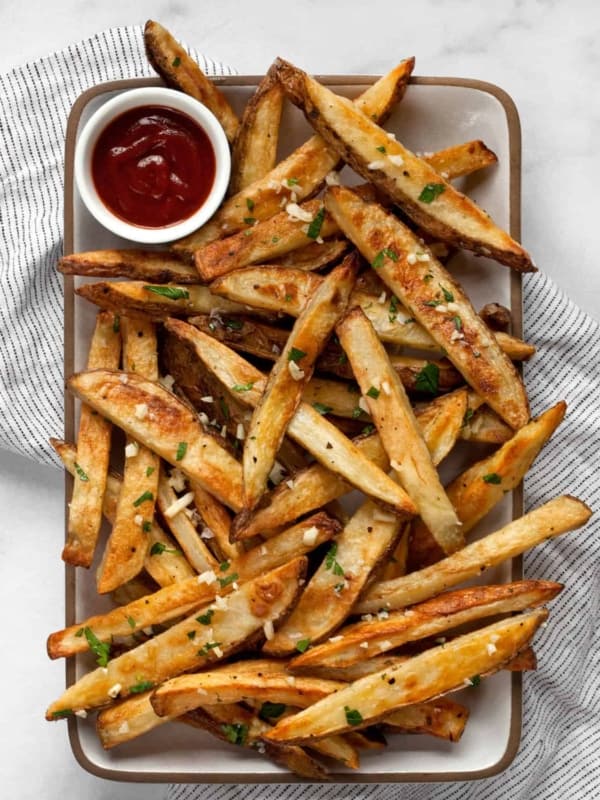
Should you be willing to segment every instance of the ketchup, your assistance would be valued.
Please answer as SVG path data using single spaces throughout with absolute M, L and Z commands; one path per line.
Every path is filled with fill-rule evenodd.
M 169 226 L 188 218 L 202 206 L 210 192 L 215 178 L 215 155 L 210 141 L 204 130 L 188 115 L 171 108 L 160 106 L 141 106 L 125 112 L 110 122 L 100 135 L 95 145 L 92 157 L 92 175 L 98 195 L 112 213 L 129 223 L 142 227 L 155 228 Z

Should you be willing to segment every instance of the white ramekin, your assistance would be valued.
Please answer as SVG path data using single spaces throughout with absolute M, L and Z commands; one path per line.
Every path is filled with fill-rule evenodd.
M 144 87 L 123 92 L 110 99 L 95 112 L 85 124 L 78 137 L 75 150 L 74 171 L 77 188 L 86 207 L 99 223 L 118 236 L 143 244 L 165 243 L 188 235 L 208 221 L 218 208 L 226 192 L 230 178 L 231 162 L 229 145 L 222 127 L 210 110 L 197 100 L 181 92 L 161 87 Z M 91 167 L 93 150 L 100 134 L 112 120 L 129 110 L 139 106 L 167 106 L 186 114 L 202 127 L 211 142 L 215 157 L 215 178 L 210 192 L 202 206 L 191 216 L 177 223 L 168 226 L 147 228 L 128 223 L 111 212 L 99 197 L 93 180 Z

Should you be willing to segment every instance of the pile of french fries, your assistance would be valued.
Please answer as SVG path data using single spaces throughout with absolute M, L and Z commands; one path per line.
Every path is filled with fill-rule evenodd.
M 381 126 L 408 86 L 414 60 L 405 60 L 353 101 L 341 98 L 286 61 L 277 60 L 238 119 L 225 97 L 162 26 L 150 21 L 144 32 L 149 59 L 165 82 L 200 99 L 218 116 L 233 147 L 230 194 L 210 222 L 165 252 L 132 250 L 77 253 L 60 259 L 62 273 L 112 279 L 80 285 L 76 293 L 99 307 L 86 370 L 68 378 L 68 387 L 82 402 L 77 444 L 52 440 L 74 482 L 63 558 L 68 564 L 89 568 L 97 558 L 97 592 L 113 597 L 114 608 L 49 635 L 50 658 L 87 654 L 91 669 L 48 707 L 48 720 L 97 712 L 97 732 L 105 748 L 112 748 L 174 720 L 201 728 L 233 746 L 251 747 L 304 778 L 326 780 L 328 761 L 357 769 L 360 752 L 385 748 L 385 734 L 418 733 L 458 742 L 470 710 L 446 695 L 502 670 L 536 669 L 532 638 L 549 614 L 544 606 L 564 588 L 547 580 L 461 586 L 529 548 L 586 524 L 591 511 L 573 496 L 560 496 L 476 541 L 469 537 L 476 524 L 521 480 L 566 413 L 562 400 L 533 420 L 516 362 L 532 357 L 534 348 L 509 333 L 510 313 L 492 303 L 479 314 L 445 264 L 456 248 L 465 248 L 520 271 L 535 270 L 527 252 L 452 184 L 452 179 L 490 166 L 497 158 L 480 142 L 471 142 L 418 158 Z M 316 133 L 283 161 L 275 163 L 283 99 L 300 107 Z M 488 443 L 488 454 L 443 485 L 437 467 L 461 440 Z M 367 182 L 354 188 L 342 185 L 338 171 L 347 163 Z M 111 524 L 107 541 L 100 539 L 102 516 Z M 353 506 L 338 501 L 353 491 Z

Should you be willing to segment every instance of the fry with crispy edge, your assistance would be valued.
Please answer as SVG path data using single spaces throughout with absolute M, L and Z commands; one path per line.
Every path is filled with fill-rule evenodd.
M 142 569 L 149 550 L 149 540 L 145 528 L 149 528 L 153 519 L 158 487 L 160 460 L 153 452 L 130 437 L 126 437 L 125 457 L 122 482 L 113 525 L 96 575 L 97 589 L 100 594 L 111 592 L 137 575 Z M 135 320 L 124 317 L 120 321 L 123 340 L 123 367 L 126 372 L 134 372 L 151 381 L 158 381 L 158 363 L 156 329 L 152 321 L 139 319 Z
M 417 224 L 436 238 L 490 257 L 519 271 L 535 271 L 528 253 L 471 200 L 457 190 L 430 165 L 407 149 L 397 140 L 389 138 L 386 132 L 343 97 L 337 95 L 288 62 L 278 58 L 274 67 L 288 97 L 303 110 L 308 121 L 327 142 L 356 172 L 392 198 Z
M 450 642 L 422 653 L 404 663 L 361 679 L 293 716 L 279 722 L 266 736 L 270 741 L 303 742 L 373 724 L 397 709 L 425 701 L 462 687 L 472 675 L 489 675 L 498 670 L 528 644 L 537 629 L 548 616 L 547 610 L 541 609 L 529 613 L 518 615 L 456 638 Z
M 306 271 L 318 270 L 336 263 L 346 254 L 351 247 L 351 243 L 345 238 L 335 238 L 320 242 L 314 241 L 273 260 L 269 263 L 282 267 L 300 269 Z
M 330 187 L 325 198 L 326 205 L 346 233 L 384 281 L 445 351 L 448 357 L 478 394 L 514 429 L 521 427 L 529 420 L 529 407 L 523 383 L 509 359 L 501 350 L 494 336 L 476 313 L 471 303 L 457 282 L 407 227 L 377 204 L 367 204 L 348 188 Z
M 193 576 L 103 614 L 92 617 L 50 635 L 47 643 L 48 655 L 52 658 L 64 657 L 88 650 L 87 642 L 78 632 L 88 626 L 101 642 L 110 641 L 112 637 L 131 635 L 132 631 L 171 620 L 215 599 L 216 595 L 227 595 L 232 589 L 232 580 L 222 586 L 208 570 L 203 576 Z M 318 512 L 260 545 L 252 548 L 230 562 L 227 575 L 236 575 L 239 585 L 286 564 L 290 560 L 304 555 L 335 536 L 341 529 L 340 524 L 323 512 Z M 264 669 L 266 662 L 260 662 Z
M 403 490 L 374 464 L 369 461 L 353 443 L 311 406 L 301 402 L 288 426 L 287 435 L 304 446 L 329 472 L 338 473 L 350 483 L 402 516 L 411 516 L 414 512 L 414 505 Z M 259 371 L 229 348 L 180 320 L 170 319 L 165 324 L 167 330 L 188 341 L 194 348 L 199 358 L 229 391 L 235 391 L 235 386 L 248 385 L 248 390 L 237 394 L 239 399 L 252 408 L 258 403 L 264 387 L 264 378 Z
M 550 438 L 563 419 L 566 411 L 566 403 L 561 401 L 515 433 L 511 439 L 491 455 L 468 468 L 447 486 L 446 492 L 462 524 L 461 533 L 466 534 L 499 502 L 507 491 L 512 491 L 520 483 L 544 445 Z M 431 535 L 424 521 L 420 519 L 413 522 L 410 546 L 410 563 L 414 569 L 434 563 L 443 558 L 443 554 Z
M 515 556 L 544 541 L 582 526 L 587 522 L 592 512 L 583 502 L 569 495 L 564 495 L 550 501 L 500 529 L 465 547 L 433 565 L 389 581 L 381 582 L 373 586 L 358 603 L 354 610 L 357 613 L 372 613 L 383 609 L 398 609 L 420 602 L 481 573 L 487 569 Z
M 440 697 L 435 700 L 404 707 L 382 719 L 384 733 L 413 733 L 426 734 L 452 742 L 458 742 L 463 734 L 470 713 L 467 707 L 446 697 Z
M 135 249 L 126 249 L 120 250 L 109 249 L 105 250 L 82 252 L 60 257 L 57 268 L 62 274 L 104 277 L 123 277 L 153 284 L 173 283 L 182 284 L 199 284 L 199 277 L 196 270 L 169 251 L 164 252 Z
M 393 469 L 414 503 L 440 548 L 447 554 L 458 550 L 464 543 L 456 513 L 443 488 L 403 386 L 373 328 L 361 309 L 355 308 L 348 312 L 335 329 L 339 340 L 348 357 L 354 373 Z
M 105 370 L 77 373 L 69 379 L 68 385 L 71 390 L 102 415 L 124 429 L 128 434 L 173 465 L 177 467 L 224 503 L 238 511 L 242 505 L 241 465 L 210 434 L 206 433 L 194 413 L 163 387 L 132 373 L 121 373 Z M 183 454 L 181 444 L 187 445 Z
M 294 325 L 283 350 L 270 373 L 259 401 L 254 410 L 246 437 L 243 454 L 244 510 L 250 510 L 255 507 L 265 489 L 267 480 L 289 423 L 301 402 L 304 389 L 312 377 L 315 361 L 345 309 L 356 277 L 359 261 L 356 254 L 350 254 L 342 264 L 331 272 L 308 302 Z
M 242 306 L 213 295 L 208 287 L 188 284 L 181 285 L 167 284 L 150 285 L 139 281 L 118 282 L 114 281 L 80 285 L 76 290 L 77 294 L 102 308 L 126 314 L 130 316 L 137 314 L 159 319 L 174 315 L 186 316 L 210 312 L 235 313 L 242 313 L 247 310 Z
M 218 88 L 202 71 L 198 65 L 188 54 L 167 29 L 154 20 L 147 20 L 144 30 L 144 44 L 148 61 L 162 79 L 171 87 L 182 91 L 198 100 L 214 114 L 222 126 L 230 143 L 234 141 L 239 125 L 238 118 L 224 95 Z
M 283 104 L 283 94 L 282 87 L 272 74 L 267 73 L 258 85 L 256 91 L 246 104 L 232 148 L 232 161 L 229 194 L 235 194 L 254 182 L 261 179 L 275 166 L 281 116 Z M 252 216 L 252 208 L 248 208 L 248 216 Z
M 231 530 L 232 537 L 236 539 L 245 539 L 260 533 L 267 535 L 279 526 L 348 493 L 352 487 L 340 477 L 319 464 L 314 464 L 295 473 L 291 488 L 284 481 L 270 494 L 268 504 L 258 509 L 251 516 L 239 515 L 234 518 Z M 454 398 L 449 395 L 445 397 L 436 398 L 437 414 L 426 414 L 423 422 L 422 433 L 436 463 L 446 454 L 444 447 L 438 447 L 439 437 L 438 413 L 444 419 L 448 420 L 449 427 L 456 426 L 450 420 L 455 412 Z M 378 434 L 372 434 L 355 438 L 353 442 L 357 448 L 365 457 L 383 470 L 389 470 L 389 461 Z M 417 421 L 424 413 L 417 411 Z
M 74 463 L 74 482 L 67 523 L 67 539 L 62 552 L 64 562 L 77 566 L 89 567 L 93 559 L 101 524 L 103 498 L 106 486 L 109 463 L 111 424 L 85 404 L 81 408 L 76 457 Z M 118 369 L 122 343 L 118 319 L 112 312 L 104 311 L 97 315 L 95 328 L 91 341 L 87 365 L 89 369 Z
M 280 211 L 283 203 L 304 200 L 317 192 L 327 175 L 338 164 L 339 156 L 329 148 L 319 135 L 314 135 L 260 180 L 256 181 L 224 202 L 219 210 L 208 223 L 191 235 L 175 243 L 172 248 L 177 252 L 192 257 L 195 250 L 207 243 L 248 227 L 247 219 L 249 203 L 253 205 L 252 214 L 257 221 L 267 219 Z M 354 101 L 361 110 L 379 121 L 385 120 L 396 103 L 400 101 L 406 89 L 414 64 L 414 58 L 402 62 L 368 88 Z
M 310 649 L 292 660 L 289 668 L 294 672 L 310 674 L 314 666 L 341 669 L 368 658 L 374 653 L 384 653 L 407 643 L 431 636 L 437 636 L 460 625 L 488 617 L 537 607 L 550 601 L 563 589 L 562 584 L 546 581 L 525 580 L 506 584 L 470 587 L 441 594 L 432 599 L 416 605 L 405 611 L 392 612 L 379 618 L 363 621 L 344 627 L 337 632 L 334 643 L 330 641 Z
M 474 140 L 445 148 L 431 154 L 426 154 L 421 157 L 447 181 L 470 174 L 478 170 L 494 164 L 498 161 L 496 154 L 487 147 L 482 140 Z
M 213 611 L 207 625 L 194 614 L 174 625 L 167 630 L 82 677 L 65 691 L 63 695 L 49 707 L 46 716 L 48 720 L 60 718 L 66 710 L 77 711 L 106 705 L 118 697 L 123 698 L 136 691 L 141 682 L 154 685 L 183 672 L 200 668 L 264 637 L 263 628 L 268 624 L 276 625 L 295 601 L 299 591 L 298 581 L 303 578 L 306 568 L 306 558 L 298 558 L 281 567 L 246 583 L 229 595 L 226 609 Z

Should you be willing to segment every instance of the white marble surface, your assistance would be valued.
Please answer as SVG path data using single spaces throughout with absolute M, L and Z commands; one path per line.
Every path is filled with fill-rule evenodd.
M 586 310 L 599 319 L 600 275 L 596 262 L 600 246 L 598 187 L 600 114 L 597 91 L 600 80 L 600 5 L 593 0 L 487 2 L 424 0 L 413 2 L 306 0 L 292 4 L 270 0 L 204 2 L 177 0 L 123 0 L 119 3 L 98 3 L 1 0 L 2 38 L 0 73 L 107 27 L 158 19 L 200 50 L 245 72 L 262 72 L 279 53 L 312 72 L 380 73 L 405 54 L 417 56 L 417 73 L 476 77 L 499 84 L 511 94 L 519 109 L 523 130 L 523 241 L 539 264 Z M 0 723 L 0 779 L 3 795 L 18 800 L 71 798 L 163 798 L 164 787 L 107 783 L 83 772 L 73 761 L 64 730 L 44 722 L 41 714 L 48 700 L 59 693 L 64 682 L 63 665 L 45 660 L 44 645 L 47 632 L 57 627 L 63 617 L 63 572 L 59 558 L 62 536 L 62 475 L 0 452 L 0 506 L 3 510 L 0 543 L 0 587 L 3 616 L 3 711 Z

